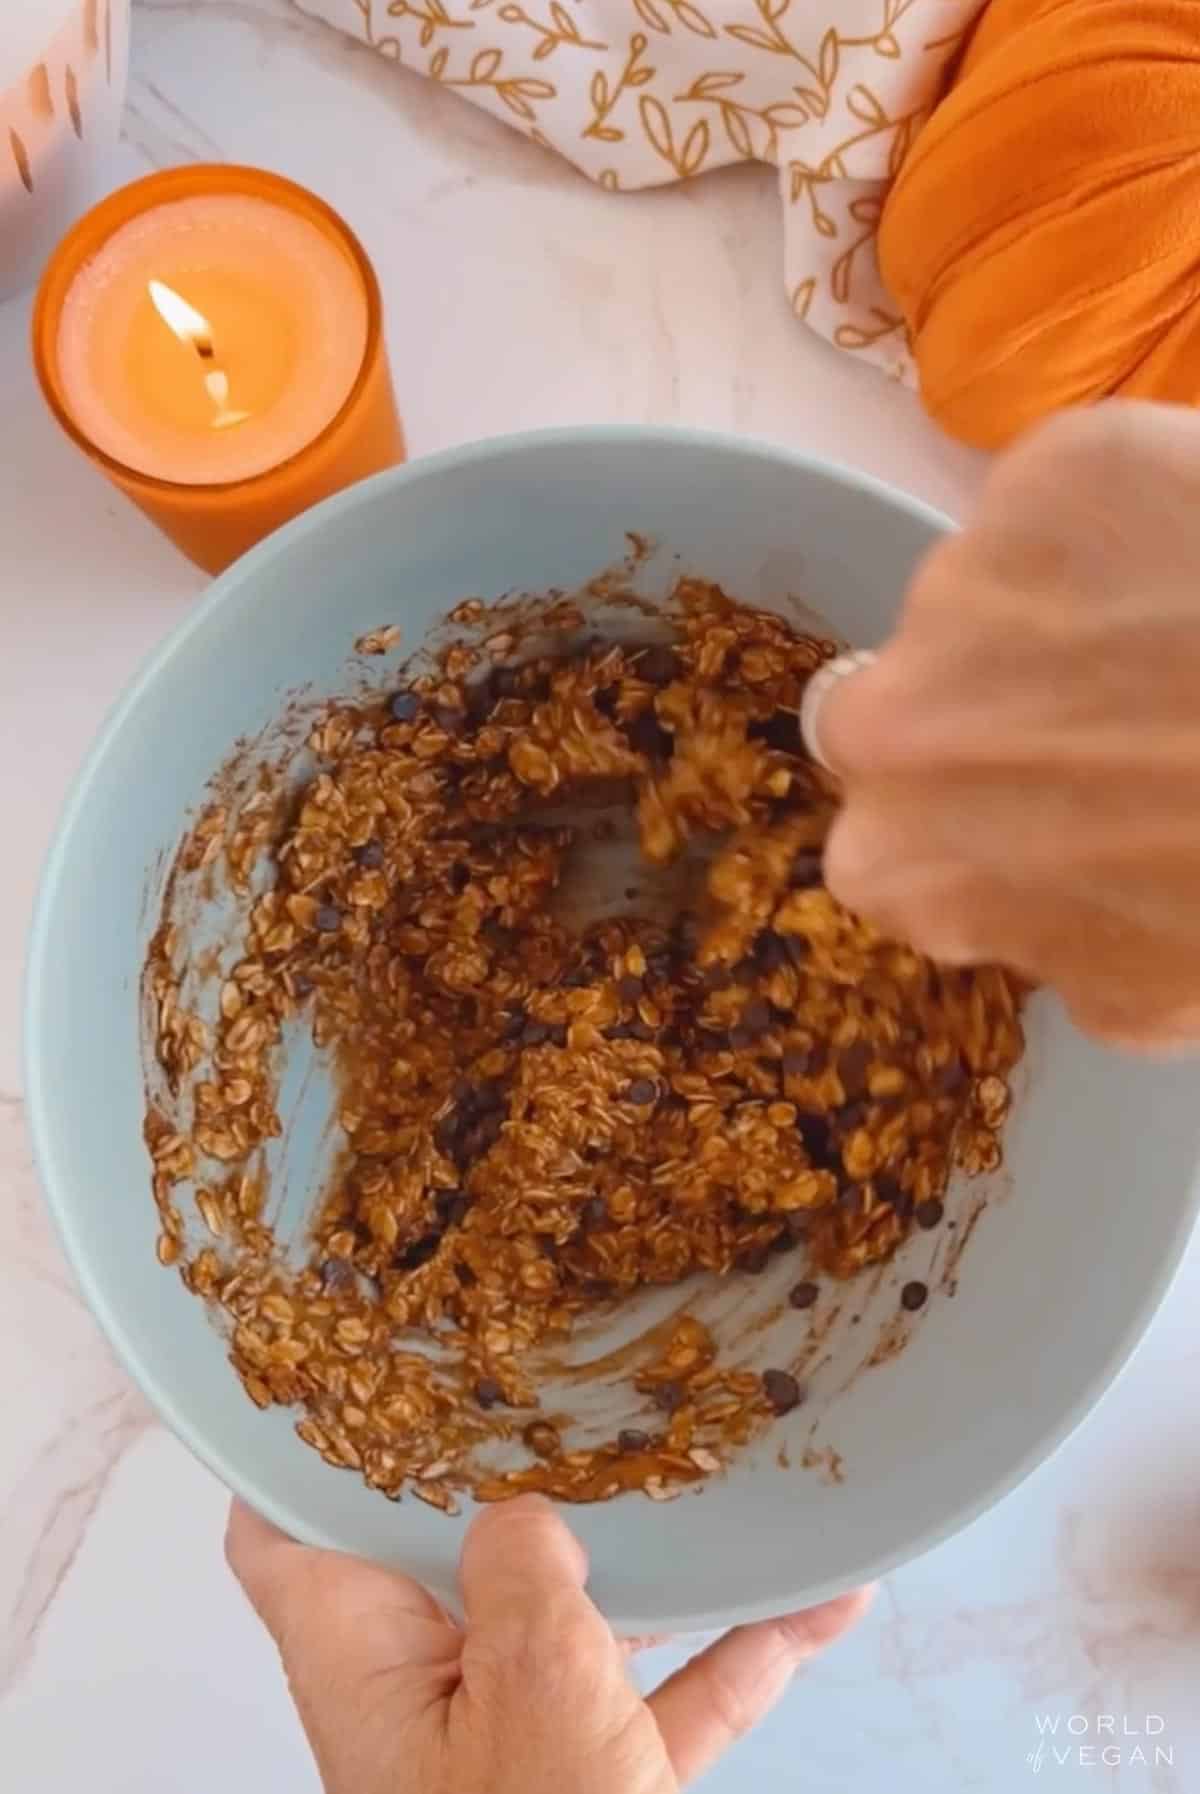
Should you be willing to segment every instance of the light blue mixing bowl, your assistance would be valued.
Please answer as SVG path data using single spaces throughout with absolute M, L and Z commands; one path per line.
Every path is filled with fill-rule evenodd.
M 698 572 L 752 603 L 779 607 L 797 593 L 861 646 L 887 634 L 912 566 L 945 524 L 928 510 L 870 480 L 778 448 L 691 432 L 626 428 L 563 431 L 477 445 L 394 470 L 333 498 L 262 544 L 220 578 L 137 678 L 104 729 L 72 794 L 49 859 L 33 930 L 28 977 L 27 1086 L 35 1150 L 52 1210 L 85 1295 L 126 1365 L 170 1425 L 221 1478 L 295 1535 L 404 1565 L 451 1599 L 461 1526 L 411 1499 L 394 1506 L 300 1444 L 284 1411 L 258 1412 L 241 1393 L 207 1313 L 154 1258 L 156 1229 L 142 1129 L 139 975 L 171 857 L 209 779 L 239 739 L 264 729 L 296 686 L 346 690 L 355 636 L 394 619 L 410 649 L 463 596 L 577 587 L 623 554 L 631 530 L 661 545 L 642 575 L 644 589 L 665 593 L 680 571 Z M 861 1308 L 862 1323 L 833 1329 L 808 1402 L 703 1492 L 661 1506 L 635 1495 L 570 1514 L 592 1556 L 594 1593 L 617 1624 L 639 1632 L 687 1629 L 761 1616 L 831 1594 L 926 1548 L 980 1512 L 1065 1438 L 1127 1356 L 1167 1285 L 1191 1227 L 1198 1108 L 1194 1070 L 1126 1062 L 1080 1040 L 1051 1002 L 1033 1005 L 1023 1090 L 1006 1140 L 1008 1166 L 958 1268 L 955 1299 L 937 1287 L 905 1351 L 874 1368 L 865 1365 L 906 1276 L 937 1277 L 949 1236 L 915 1238 Z M 768 1350 L 783 1352 L 808 1320 L 785 1309 Z M 782 1288 L 796 1274 L 778 1260 Z M 776 1462 L 786 1440 L 793 1467 Z

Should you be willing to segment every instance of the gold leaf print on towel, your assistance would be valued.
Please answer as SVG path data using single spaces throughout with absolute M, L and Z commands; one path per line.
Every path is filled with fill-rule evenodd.
M 786 290 L 793 315 L 839 347 L 876 363 L 894 377 L 913 378 L 907 332 L 880 280 L 874 242 L 884 196 L 938 98 L 945 71 L 980 10 L 984 0 L 291 0 L 292 4 L 344 28 L 389 59 L 407 62 L 570 161 L 609 194 L 692 178 L 713 169 L 758 163 L 777 169 L 783 201 Z
M 623 69 L 612 84 L 604 70 L 598 69 L 593 76 L 589 88 L 589 97 L 594 114 L 582 132 L 582 137 L 608 143 L 621 142 L 625 136 L 624 130 L 609 122 L 622 96 L 627 90 L 647 85 L 654 77 L 657 70 L 641 62 L 648 46 L 648 40 L 642 33 L 634 33 L 629 40 L 629 50 Z
M 802 100 L 783 100 L 760 108 L 734 97 L 732 91 L 745 79 L 741 72 L 713 71 L 699 77 L 688 90 L 673 96 L 676 104 L 711 103 L 717 107 L 719 118 L 734 151 L 743 160 L 778 162 L 778 138 L 780 130 L 794 129 L 808 121 L 809 113 Z
M 851 218 L 863 227 L 861 233 L 838 257 L 832 266 L 830 274 L 830 290 L 838 304 L 846 304 L 850 296 L 852 271 L 855 257 L 863 247 L 873 241 L 877 231 L 883 200 L 877 195 L 866 195 L 852 201 L 849 210 Z
M 551 0 L 548 24 L 537 20 L 511 0 L 499 8 L 498 16 L 503 22 L 527 28 L 535 33 L 539 40 L 533 54 L 533 61 L 544 61 L 561 46 L 604 52 L 610 47 L 603 41 L 584 36 L 573 18 L 557 0 Z
M 875 326 L 864 324 L 840 324 L 834 334 L 835 345 L 843 348 L 857 350 L 876 345 L 885 337 L 904 329 L 904 319 L 877 307 L 872 307 L 869 312 Z
M 709 149 L 710 137 L 708 122 L 703 119 L 696 121 L 677 146 L 669 112 L 659 100 L 651 96 L 642 96 L 638 103 L 642 125 L 648 139 L 658 155 L 672 167 L 682 180 L 701 172 Z
M 790 300 L 793 313 L 800 321 L 807 321 L 808 315 L 816 289 L 817 283 L 815 277 L 810 276 L 796 284 L 791 293 Z
M 481 89 L 489 91 L 505 109 L 524 122 L 534 125 L 539 117 L 532 102 L 554 98 L 557 90 L 552 83 L 532 76 L 503 73 L 504 52 L 495 47 L 476 51 L 465 75 L 453 76 L 446 72 L 449 58 L 444 61 L 435 56 L 428 71 L 445 87 L 463 90 Z
M 409 17 L 420 22 L 418 41 L 421 48 L 428 47 L 439 30 L 473 30 L 476 24 L 473 20 L 456 18 L 451 15 L 441 0 L 425 0 L 424 6 L 412 0 L 390 0 L 388 8 L 389 16 L 397 18 Z

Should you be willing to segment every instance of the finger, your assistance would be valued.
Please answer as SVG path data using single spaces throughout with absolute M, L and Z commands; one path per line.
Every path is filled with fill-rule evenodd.
M 492 1712 L 516 1706 L 525 1711 L 533 1698 L 544 1706 L 572 1707 L 580 1727 L 605 1724 L 611 1701 L 630 1694 L 622 1654 L 606 1622 L 586 1594 L 587 1556 L 548 1500 L 530 1495 L 485 1508 L 474 1520 L 465 1541 L 460 1570 L 467 1626 L 463 1655 L 463 1688 L 469 1708 L 477 1702 Z
M 1073 1022 L 1084 1033 L 1110 1047 L 1140 1056 L 1168 1060 L 1196 1056 L 1200 1051 L 1200 1004 L 1133 1005 L 1090 988 L 1076 993 L 1069 989 L 1063 991 L 1064 1002 Z
M 498 1620 L 536 1621 L 549 1604 L 570 1609 L 587 1601 L 583 1592 L 588 1570 L 586 1553 L 549 1502 L 540 1496 L 525 1495 L 481 1509 L 469 1528 L 462 1553 L 460 1577 L 468 1626 L 488 1627 Z
M 671 1643 L 671 1634 L 655 1634 L 628 1637 L 618 1640 L 621 1650 L 629 1656 L 648 1650 L 662 1647 Z
M 462 1636 L 431 1595 L 412 1578 L 349 1555 L 299 1545 L 241 1502 L 233 1502 L 226 1537 L 226 1556 L 234 1573 L 277 1646 L 314 1750 L 324 1765 L 337 1761 L 344 1771 L 351 1734 L 378 1739 L 384 1729 L 425 1713 L 457 1685 Z
M 869 651 L 851 651 L 823 664 L 808 682 L 803 695 L 800 714 L 801 737 L 811 758 L 827 770 L 836 774 L 840 766 L 839 741 L 844 745 L 846 738 L 846 696 L 852 682 L 861 688 L 862 677 L 875 665 L 876 656 Z
M 942 964 L 975 964 L 999 957 L 1010 943 L 1014 915 L 1023 913 L 1004 873 L 980 870 L 960 851 L 951 850 L 937 838 L 938 819 L 933 810 L 909 820 L 905 809 L 897 804 L 888 809 L 864 798 L 852 801 L 835 818 L 824 851 L 824 875 L 829 892 L 848 910 L 865 918 L 889 938 L 905 942 Z
M 325 1620 L 340 1624 L 363 1608 L 402 1618 L 451 1624 L 443 1608 L 426 1589 L 410 1577 L 350 1555 L 306 1547 L 293 1540 L 242 1501 L 232 1501 L 226 1535 L 226 1556 L 231 1568 L 266 1627 L 276 1637 L 285 1629 L 293 1608 L 314 1588 L 333 1583 L 339 1596 Z
M 648 1701 L 681 1786 L 702 1773 L 733 1743 L 758 1723 L 783 1694 L 796 1670 L 826 1649 L 862 1617 L 874 1596 L 871 1589 L 863 1589 L 798 1614 L 735 1629 L 694 1658 L 650 1696 Z

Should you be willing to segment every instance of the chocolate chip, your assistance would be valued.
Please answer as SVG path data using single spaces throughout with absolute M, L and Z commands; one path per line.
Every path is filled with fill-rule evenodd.
M 493 1112 L 484 1115 L 472 1126 L 462 1142 L 459 1157 L 461 1163 L 465 1164 L 485 1154 L 499 1137 L 502 1131 L 505 1117 L 503 1112 Z
M 384 850 L 382 845 L 377 839 L 372 839 L 352 849 L 352 857 L 359 866 L 368 869 L 374 869 L 380 867 L 384 860 Z
M 743 1009 L 740 1019 L 741 1027 L 755 1036 L 765 1033 L 770 1027 L 772 1018 L 770 1005 L 763 998 L 753 998 Z
M 602 1197 L 594 1196 L 584 1203 L 581 1213 L 581 1219 L 584 1226 L 592 1228 L 605 1225 L 609 1219 L 609 1212 L 606 1202 Z
M 838 1055 L 837 1072 L 847 1100 L 851 1101 L 864 1095 L 867 1090 L 867 1078 L 872 1056 L 871 1048 L 865 1042 L 859 1041 L 851 1044 Z
M 653 645 L 637 657 L 636 672 L 641 679 L 657 684 L 668 684 L 679 677 L 681 669 L 679 657 L 673 649 L 666 645 Z
M 505 699 L 517 696 L 521 689 L 520 669 L 503 667 L 494 672 L 492 683 L 495 694 L 498 699 Z
M 796 1309 L 801 1310 L 810 1308 L 817 1302 L 819 1295 L 818 1285 L 811 1281 L 802 1281 L 793 1287 L 789 1293 L 788 1299 L 791 1306 Z
M 455 1189 L 438 1191 L 435 1196 L 434 1203 L 437 1216 L 443 1227 L 457 1226 L 461 1224 L 471 1205 L 471 1200 L 465 1191 Z
M 538 1249 L 543 1257 L 552 1261 L 556 1261 L 559 1255 L 559 1245 L 553 1235 L 545 1234 L 536 1235 Z
M 493 1378 L 483 1377 L 476 1383 L 474 1392 L 476 1401 L 481 1408 L 488 1410 L 497 1405 L 504 1403 L 504 1392 L 500 1384 Z
M 786 934 L 782 936 L 791 963 L 798 969 L 804 969 L 810 954 L 810 948 L 807 939 L 801 935 L 795 934 Z
M 504 1041 L 512 1041 L 521 1035 L 527 1024 L 528 1019 L 524 1010 L 519 1008 L 506 1017 L 500 1038 Z
M 636 1105 L 641 1106 L 653 1104 L 658 1097 L 658 1085 L 648 1078 L 637 1078 L 626 1087 L 624 1099 Z
M 652 708 L 648 708 L 627 725 L 626 732 L 631 745 L 637 751 L 652 759 L 668 759 L 674 751 L 674 736 L 660 724 Z
M 573 967 L 565 973 L 562 980 L 564 987 L 574 989 L 584 988 L 590 985 L 592 981 L 592 975 L 586 967 Z
M 768 1244 L 756 1244 L 744 1249 L 736 1255 L 734 1262 L 737 1269 L 750 1275 L 759 1275 L 766 1269 L 770 1254 Z
M 801 754 L 803 745 L 800 731 L 799 712 L 778 709 L 764 721 L 752 723 L 748 732 L 751 736 L 764 741 L 769 746 L 779 751 L 792 754 Z
M 551 1026 L 530 1018 L 525 1024 L 520 1038 L 522 1045 L 533 1047 L 543 1045 L 551 1039 L 552 1031 Z
M 823 881 L 823 866 L 820 854 L 810 851 L 802 851 L 793 861 L 789 877 L 789 883 L 793 889 L 805 889 L 819 886 Z
M 623 1453 L 639 1453 L 644 1451 L 650 1446 L 650 1439 L 648 1434 L 638 1429 L 627 1428 L 620 1431 L 617 1438 L 618 1449 Z
M 844 1105 L 837 1113 L 838 1124 L 846 1134 L 862 1126 L 869 1112 L 868 1105 L 863 1102 L 855 1102 Z
M 388 708 L 391 717 L 394 721 L 404 723 L 414 721 L 421 709 L 422 699 L 414 692 L 400 692 L 393 695 L 389 702 Z
M 623 1001 L 629 1003 L 637 1003 L 643 995 L 643 983 L 641 979 L 630 975 L 622 977 L 617 984 L 617 992 Z
M 819 1169 L 830 1169 L 840 1163 L 840 1149 L 833 1138 L 828 1118 L 821 1114 L 802 1112 L 797 1115 L 796 1126 L 813 1167 Z
M 902 1307 L 907 1311 L 914 1312 L 920 1309 L 926 1302 L 928 1295 L 928 1287 L 922 1282 L 913 1280 L 903 1286 L 900 1299 Z
M 785 1078 L 809 1076 L 812 1063 L 812 1056 L 810 1052 L 798 1049 L 789 1049 L 784 1052 L 781 1062 L 781 1070 Z
M 457 736 L 463 733 L 469 720 L 466 711 L 455 707 L 441 706 L 435 710 L 435 719 L 444 732 L 452 736 Z
M 922 1229 L 929 1230 L 936 1228 L 941 1222 L 944 1216 L 944 1205 L 939 1199 L 929 1198 L 917 1204 L 915 1210 L 915 1217 L 918 1224 Z
M 804 1211 L 790 1211 L 786 1217 L 785 1228 L 787 1235 L 794 1246 L 807 1239 L 810 1229 L 810 1218 Z
M 455 894 L 461 894 L 469 884 L 471 875 L 469 867 L 460 861 L 456 861 L 449 869 L 448 880 L 451 891 Z
M 877 1197 L 891 1206 L 898 1219 L 906 1222 L 914 1213 L 914 1199 L 902 1186 L 895 1176 L 885 1173 L 873 1180 Z
M 315 918 L 315 924 L 318 931 L 328 933 L 336 932 L 340 929 L 342 921 L 341 911 L 335 906 L 330 904 L 324 904 L 318 907 Z
M 789 963 L 789 953 L 783 937 L 770 930 L 765 930 L 759 938 L 756 950 L 758 961 L 763 971 L 768 974 L 781 969 Z
M 323 1261 L 320 1267 L 321 1286 L 323 1293 L 329 1294 L 350 1288 L 355 1280 L 353 1268 L 346 1260 L 330 1258 Z
M 587 1300 L 595 1302 L 607 1300 L 613 1293 L 613 1285 L 605 1280 L 597 1278 L 584 1278 L 580 1286 L 581 1292 Z
M 475 1086 L 473 1094 L 473 1106 L 481 1112 L 492 1112 L 506 1107 L 506 1099 L 503 1091 L 499 1084 L 493 1081 L 485 1081 Z
M 462 1288 L 470 1288 L 476 1286 L 478 1282 L 477 1275 L 469 1264 L 461 1260 L 455 1260 L 452 1267 L 455 1276 Z
M 435 1143 L 442 1154 L 452 1155 L 457 1145 L 462 1120 L 455 1110 L 437 1121 L 434 1131 Z
M 804 1399 L 804 1391 L 795 1377 L 789 1373 L 778 1369 L 769 1369 L 762 1373 L 762 1383 L 765 1396 L 776 1415 L 782 1416 L 800 1405 Z
M 400 1269 L 408 1271 L 418 1268 L 431 1260 L 438 1250 L 442 1236 L 440 1232 L 429 1232 L 411 1244 L 398 1256 L 397 1263 Z
M 771 1255 L 779 1255 L 793 1250 L 797 1242 L 795 1237 L 786 1223 L 772 1238 L 769 1243 L 768 1248 Z
M 654 1393 L 655 1405 L 668 1414 L 674 1414 L 685 1402 L 685 1390 L 679 1382 L 669 1381 L 658 1386 Z
M 656 1035 L 655 1028 L 637 1016 L 629 1025 L 630 1037 L 645 1042 L 655 1039 Z

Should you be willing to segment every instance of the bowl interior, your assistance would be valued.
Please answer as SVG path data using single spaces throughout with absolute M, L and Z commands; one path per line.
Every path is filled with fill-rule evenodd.
M 227 1482 L 295 1535 L 404 1565 L 449 1597 L 462 1526 L 410 1499 L 395 1507 L 300 1444 L 285 1412 L 258 1413 L 241 1393 L 207 1313 L 154 1258 L 155 1224 L 144 1145 L 138 982 L 169 862 L 207 783 L 237 739 L 266 729 L 296 687 L 348 690 L 354 637 L 393 620 L 410 648 L 463 597 L 577 587 L 624 555 L 632 531 L 656 544 L 640 582 L 663 596 L 681 572 L 699 573 L 753 604 L 812 606 L 859 646 L 887 633 L 910 570 L 944 524 L 932 514 L 868 481 L 774 449 L 683 433 L 614 430 L 549 434 L 460 451 L 378 477 L 298 520 L 227 573 L 144 671 L 108 725 L 74 793 L 47 868 L 30 955 L 27 1055 L 31 1123 L 46 1189 L 85 1293 L 130 1369 L 171 1424 Z M 981 1510 L 1067 1434 L 1131 1349 L 1175 1267 L 1191 1224 L 1196 1133 L 1193 1071 L 1125 1061 L 1081 1040 L 1051 1001 L 1035 1000 L 1004 1174 L 958 1214 L 958 1232 L 916 1237 L 846 1312 L 813 1364 L 814 1396 L 716 1482 L 668 1506 L 633 1496 L 571 1513 L 592 1558 L 594 1593 L 617 1624 L 642 1631 L 694 1627 L 777 1611 L 834 1592 L 934 1542 Z M 903 1280 L 927 1278 L 934 1294 L 899 1352 L 884 1350 Z M 773 1323 L 780 1354 L 811 1324 L 789 1312 Z

